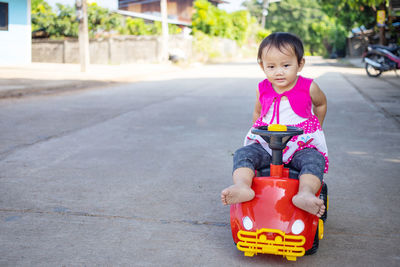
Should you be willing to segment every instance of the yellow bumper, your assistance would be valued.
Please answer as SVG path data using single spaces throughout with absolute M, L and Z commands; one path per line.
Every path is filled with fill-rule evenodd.
M 264 228 L 253 232 L 241 230 L 238 233 L 238 237 L 240 241 L 237 244 L 238 250 L 243 251 L 246 256 L 253 256 L 259 253 L 268 254 L 281 255 L 292 261 L 296 261 L 296 258 L 305 255 L 305 250 L 303 246 L 305 243 L 305 237 L 303 236 L 286 235 L 285 233 L 279 230 L 275 229 L 266 229 Z M 274 236 L 274 239 L 268 239 L 268 236 Z

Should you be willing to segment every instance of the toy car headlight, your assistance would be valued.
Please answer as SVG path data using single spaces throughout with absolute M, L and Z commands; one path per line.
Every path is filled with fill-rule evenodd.
M 253 227 L 253 221 L 247 216 L 243 218 L 242 221 L 243 225 L 246 230 L 251 230 Z
M 302 220 L 298 219 L 299 220 L 296 220 L 293 224 L 291 228 L 292 233 L 297 235 L 298 234 L 299 234 L 304 230 L 305 226 L 304 222 Z

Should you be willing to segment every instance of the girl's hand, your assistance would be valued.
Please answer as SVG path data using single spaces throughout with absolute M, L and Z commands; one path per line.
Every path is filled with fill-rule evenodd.
M 311 85 L 310 90 L 310 96 L 312 101 L 313 107 L 313 111 L 314 113 L 317 117 L 321 126 L 322 127 L 327 110 L 327 100 L 325 95 L 323 92 L 315 82 L 314 81 Z

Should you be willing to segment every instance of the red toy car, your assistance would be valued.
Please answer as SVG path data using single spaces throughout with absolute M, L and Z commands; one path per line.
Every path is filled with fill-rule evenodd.
M 298 172 L 284 167 L 282 160 L 282 152 L 291 137 L 303 133 L 302 128 L 280 125 L 271 125 L 252 129 L 252 133 L 262 136 L 272 150 L 272 162 L 269 169 L 258 170 L 257 175 L 253 180 L 252 187 L 256 196 L 250 201 L 231 205 L 230 212 L 231 227 L 233 238 L 239 250 L 244 252 L 245 256 L 252 256 L 259 253 L 282 255 L 288 259 L 294 261 L 302 255 L 315 253 L 318 248 L 319 240 L 323 238 L 323 228 L 327 215 L 328 204 L 327 187 L 325 182 L 317 194 L 324 201 L 327 212 L 320 218 L 296 207 L 292 204 L 292 198 L 298 191 L 299 182 L 297 178 Z

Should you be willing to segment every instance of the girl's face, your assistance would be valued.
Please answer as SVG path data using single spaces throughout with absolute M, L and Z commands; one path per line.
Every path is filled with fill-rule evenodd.
M 281 48 L 281 50 L 275 47 L 266 47 L 263 49 L 260 66 L 273 86 L 273 87 L 278 93 L 282 93 L 289 90 L 293 88 L 297 80 L 297 73 L 301 71 L 304 65 L 304 57 L 301 61 L 299 65 L 297 58 L 292 48 Z

